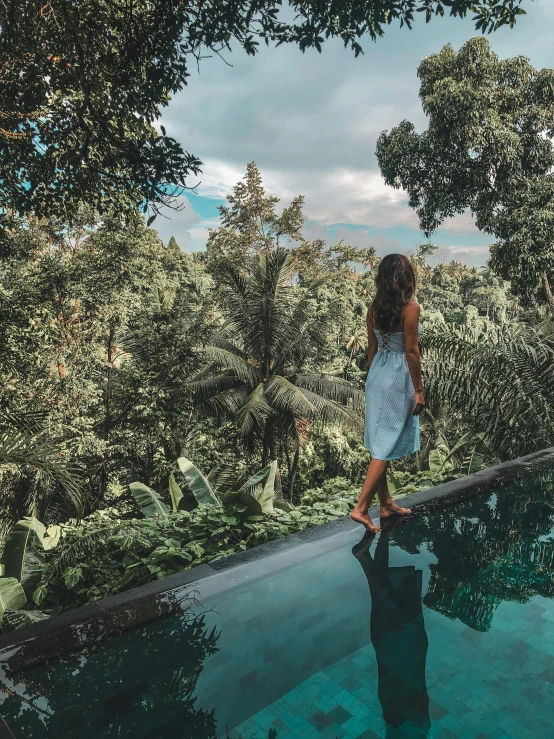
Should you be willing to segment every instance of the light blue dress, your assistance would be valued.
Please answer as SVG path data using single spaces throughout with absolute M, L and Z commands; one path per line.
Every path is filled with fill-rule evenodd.
M 419 416 L 414 416 L 412 412 L 415 404 L 415 393 L 407 362 L 405 350 L 405 341 L 403 332 L 392 332 L 382 335 L 379 331 L 375 330 L 379 346 L 368 373 L 365 387 L 366 405 L 364 439 L 364 446 L 369 449 L 372 458 L 382 460 L 391 460 L 403 458 L 416 452 L 420 449 Z M 417 331 L 421 334 L 421 324 Z

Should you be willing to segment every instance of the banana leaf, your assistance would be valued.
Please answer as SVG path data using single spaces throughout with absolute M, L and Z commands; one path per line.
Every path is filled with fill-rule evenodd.
M 6 610 L 18 610 L 24 607 L 27 603 L 27 599 L 24 591 L 21 585 L 16 578 L 10 577 L 6 577 L 4 578 L 0 578 L 0 616 L 2 616 Z
M 238 492 L 248 491 L 256 486 L 267 476 L 270 471 L 271 465 L 273 463 L 270 463 L 256 473 L 251 477 L 239 488 Z
M 45 526 L 35 517 L 27 517 L 17 522 L 7 539 L 1 561 L 4 566 L 4 574 L 6 578 L 13 578 L 19 582 L 28 597 L 32 594 L 36 585 L 41 578 L 44 559 L 44 548 L 43 543 L 45 535 Z
M 244 491 L 240 492 L 228 491 L 224 496 L 222 501 L 224 506 L 233 509 L 245 509 L 238 513 L 239 517 L 245 519 L 251 516 L 261 515 L 263 512 L 259 502 L 251 495 Z
M 157 515 L 169 515 L 169 508 L 164 504 L 159 494 L 152 489 L 140 482 L 134 482 L 129 485 L 130 489 L 144 516 L 149 517 Z
M 274 508 L 273 503 L 275 488 L 275 478 L 277 467 L 277 460 L 275 460 L 270 463 L 266 481 L 261 495 L 257 497 L 257 499 L 262 509 L 263 513 L 274 513 Z
M 179 510 L 179 505 L 184 496 L 180 487 L 175 480 L 174 475 L 170 473 L 169 482 L 169 490 L 170 496 L 172 503 L 173 511 L 176 512 Z
M 210 484 L 207 479 L 195 466 L 192 462 L 184 457 L 180 457 L 177 461 L 178 465 L 186 480 L 190 490 L 196 499 L 199 505 L 219 505 L 219 502 Z
M 429 466 L 430 470 L 434 473 L 438 473 L 444 466 L 446 462 L 446 457 L 438 450 L 434 449 L 429 452 Z

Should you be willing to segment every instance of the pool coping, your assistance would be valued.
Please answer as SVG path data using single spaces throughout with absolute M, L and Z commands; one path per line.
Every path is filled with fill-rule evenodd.
M 347 516 L 325 524 L 308 528 L 304 531 L 263 544 L 212 562 L 201 565 L 71 610 L 37 623 L 0 635 L 0 665 L 6 674 L 16 674 L 125 631 L 131 630 L 161 617 L 187 608 L 193 597 L 195 584 L 213 578 L 212 594 L 231 586 L 229 577 L 216 579 L 217 575 L 233 573 L 234 569 L 279 553 L 284 553 L 302 545 L 320 543 L 331 536 L 356 528 L 356 524 Z M 449 506 L 482 493 L 493 487 L 501 487 L 554 465 L 554 447 L 551 447 L 406 496 L 398 501 L 418 514 Z M 372 518 L 378 519 L 379 511 L 375 505 L 370 511 Z

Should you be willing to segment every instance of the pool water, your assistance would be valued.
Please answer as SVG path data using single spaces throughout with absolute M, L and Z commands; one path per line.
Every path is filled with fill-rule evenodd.
M 533 739 L 554 736 L 554 472 L 547 472 L 492 493 L 418 517 L 383 531 L 376 539 L 363 539 L 359 527 L 221 573 L 197 584 L 201 606 L 115 638 L 48 667 L 36 668 L 16 678 L 4 678 L 1 713 L 15 737 L 155 737 L 187 739 L 322 739 L 355 739 L 437 737 L 441 739 Z

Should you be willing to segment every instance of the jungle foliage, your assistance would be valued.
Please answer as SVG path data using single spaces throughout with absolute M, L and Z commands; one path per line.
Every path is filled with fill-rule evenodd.
M 356 498 L 370 457 L 362 442 L 364 382 L 367 369 L 366 309 L 374 290 L 375 250 L 303 238 L 303 198 L 297 197 L 277 215 L 277 199 L 266 195 L 259 171 L 252 162 L 221 210 L 221 226 L 211 231 L 205 253 L 184 253 L 173 238 L 166 246 L 140 215 L 103 217 L 84 207 L 73 224 L 38 217 L 15 218 L 0 239 L 1 298 L 0 473 L 4 551 L 0 595 L 5 630 L 346 514 Z M 553 441 L 553 324 L 542 306 L 525 305 L 493 270 L 469 267 L 461 261 L 444 261 L 433 245 L 424 243 L 410 255 L 418 278 L 424 332 L 422 338 L 428 407 L 421 420 L 422 444 L 420 453 L 393 465 L 388 484 L 394 495 L 401 495 L 547 445 Z

